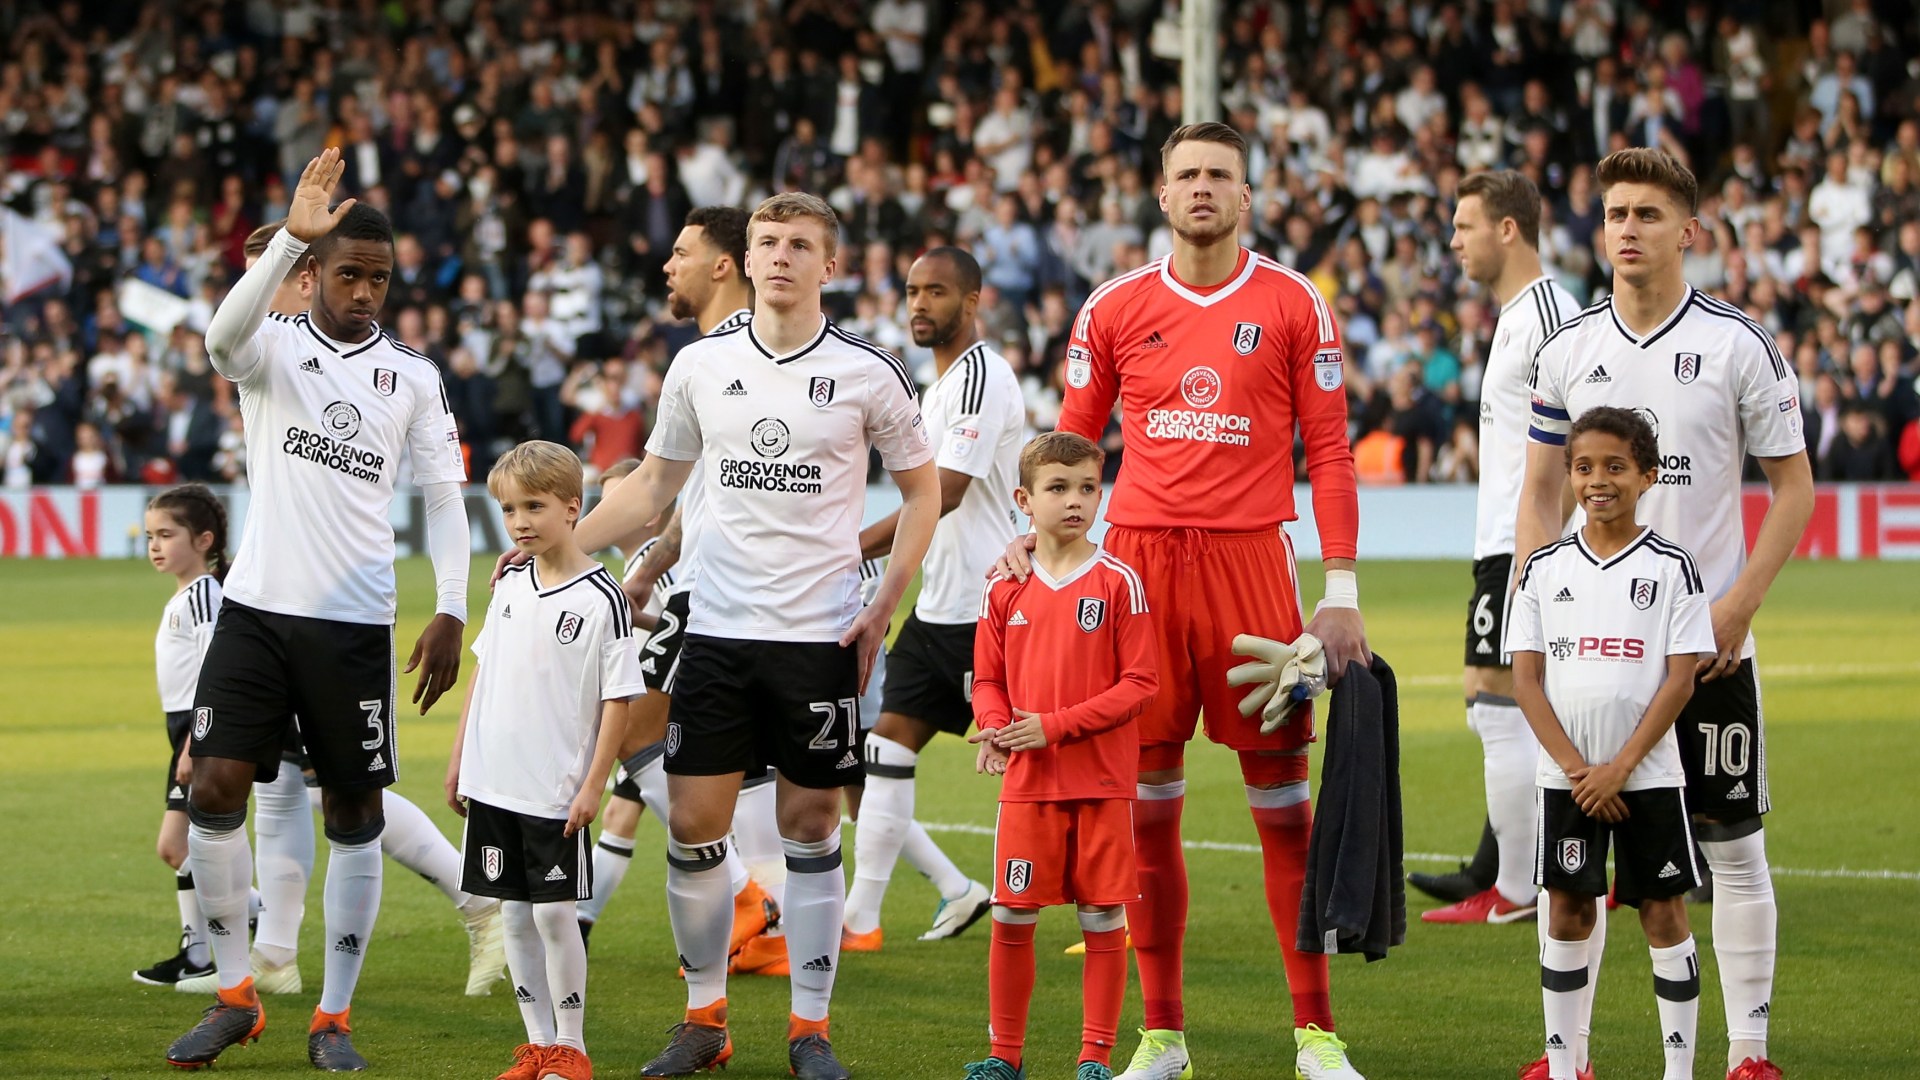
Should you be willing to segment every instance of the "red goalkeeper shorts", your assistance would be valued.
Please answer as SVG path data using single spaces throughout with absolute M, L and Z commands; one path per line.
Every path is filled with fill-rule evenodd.
M 1035 908 L 1068 904 L 1119 905 L 1141 898 L 1136 870 L 1131 799 L 1087 799 L 1052 802 L 1001 802 L 996 823 L 994 904 L 1016 908 Z
M 1191 529 L 1138 529 L 1114 526 L 1106 534 L 1103 547 L 1138 571 L 1143 580 L 1160 653 L 1160 690 L 1139 720 L 1144 772 L 1177 764 L 1177 747 L 1191 740 L 1202 715 L 1209 740 L 1239 751 L 1293 751 L 1314 740 L 1314 721 L 1310 702 L 1297 707 L 1289 724 L 1262 736 L 1259 713 L 1242 718 L 1237 705 L 1249 688 L 1228 686 L 1226 671 L 1250 659 L 1232 654 L 1232 638 L 1243 633 L 1291 643 L 1304 630 L 1291 543 L 1280 529 L 1236 533 Z

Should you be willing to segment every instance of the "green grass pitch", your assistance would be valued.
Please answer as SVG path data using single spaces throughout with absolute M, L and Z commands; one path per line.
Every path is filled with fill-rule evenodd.
M 168 1075 L 161 1052 L 206 1002 L 130 982 L 129 971 L 172 949 L 172 878 L 153 854 L 163 738 L 153 685 L 151 639 L 169 584 L 140 562 L 0 562 L 0 812 L 5 823 L 0 858 L 0 1069 L 9 1077 L 123 1078 Z M 1759 618 L 1774 805 L 1768 835 L 1782 909 L 1773 1052 L 1790 1077 L 1920 1077 L 1912 1009 L 1920 997 L 1920 815 L 1915 814 L 1920 686 L 1920 568 L 1908 563 L 1791 565 Z M 1537 1054 L 1541 1036 L 1533 925 L 1434 928 L 1413 922 L 1406 945 L 1381 964 L 1334 958 L 1335 1008 L 1357 1066 L 1374 1080 L 1504 1077 Z M 1188 853 L 1194 901 L 1187 955 L 1187 1014 L 1200 1078 L 1291 1077 L 1290 1012 L 1260 884 L 1254 837 L 1232 756 L 1200 745 L 1191 753 L 1186 837 L 1227 846 Z M 1481 815 L 1479 744 L 1466 728 L 1457 683 L 1468 574 L 1464 564 L 1367 564 L 1361 577 L 1372 642 L 1402 673 L 1406 839 L 1410 854 L 1462 852 L 1476 839 Z M 522 1033 L 510 993 L 464 999 L 465 936 L 439 892 L 402 871 L 391 872 L 355 1011 L 357 1040 L 379 1076 L 486 1078 L 501 1070 Z M 863 1080 L 960 1076 L 962 1062 L 985 1056 L 987 933 L 982 925 L 955 942 L 917 943 L 936 898 L 919 877 L 903 872 L 887 899 L 885 952 L 845 959 L 834 1009 L 836 1047 Z M 681 1014 L 664 905 L 659 823 L 646 819 L 634 868 L 595 936 L 587 1038 L 601 1077 L 632 1077 Z M 1630 911 L 1615 912 L 1597 1011 L 1594 1056 L 1605 1077 L 1657 1076 L 1661 1060 L 1646 954 Z M 1079 1022 L 1078 962 L 1060 952 L 1078 934 L 1068 913 L 1044 917 L 1028 1075 L 1071 1077 Z M 321 983 L 321 904 L 315 883 L 301 942 L 306 994 L 269 1000 L 264 1040 L 221 1059 L 218 1076 L 309 1076 L 301 1033 Z M 993 821 L 994 785 L 973 775 L 965 746 L 940 739 L 921 763 L 920 817 L 937 825 L 984 827 Z M 739 1078 L 784 1076 L 785 980 L 737 979 L 731 989 Z M 461 690 L 427 716 L 403 719 L 401 791 L 427 809 L 457 841 L 456 820 L 438 793 Z M 1715 964 L 1705 948 L 1698 1076 L 1718 1078 L 1724 1033 Z M 429 567 L 417 559 L 402 565 L 402 657 L 432 604 Z M 964 868 L 984 872 L 989 837 L 962 830 L 936 833 Z M 1122 1022 L 1122 1061 L 1140 1017 L 1136 987 Z M 1711 940 L 1708 911 L 1694 908 L 1696 935 Z

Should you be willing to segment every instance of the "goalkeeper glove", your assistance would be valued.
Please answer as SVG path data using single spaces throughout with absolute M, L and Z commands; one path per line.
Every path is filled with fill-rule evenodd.
M 1299 703 L 1321 694 L 1326 689 L 1326 663 L 1321 640 L 1303 632 L 1293 643 L 1287 643 L 1245 634 L 1237 635 L 1232 643 L 1233 654 L 1253 658 L 1252 662 L 1236 666 L 1226 673 L 1229 686 L 1256 685 L 1242 699 L 1238 707 L 1243 716 L 1250 716 L 1257 711 L 1262 715 L 1261 734 L 1269 734 L 1289 722 L 1292 710 Z

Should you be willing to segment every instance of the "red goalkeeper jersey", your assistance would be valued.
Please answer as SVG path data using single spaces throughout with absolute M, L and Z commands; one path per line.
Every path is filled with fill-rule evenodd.
M 1177 280 L 1168 256 L 1096 288 L 1075 319 L 1067 361 L 1067 388 L 1058 427 L 1098 440 L 1117 398 L 1122 408 L 1123 462 L 1106 514 L 1108 522 L 1136 528 L 1196 528 L 1236 532 L 1263 530 L 1294 519 L 1292 450 L 1296 428 L 1304 443 L 1323 558 L 1354 558 L 1358 519 L 1339 334 L 1329 307 L 1306 277 L 1267 258 L 1242 249 L 1237 270 L 1224 284 L 1200 290 Z
M 1025 802 L 1136 797 L 1139 739 L 1134 722 L 1158 689 L 1155 644 L 1143 585 L 1131 567 L 1098 549 L 1086 562 L 1057 581 L 1036 564 L 1026 583 L 996 576 L 988 585 L 975 638 L 973 707 L 977 723 L 984 731 L 1009 724 L 1014 706 L 1040 716 L 1048 741 L 1044 748 L 1012 753 L 1000 801 Z

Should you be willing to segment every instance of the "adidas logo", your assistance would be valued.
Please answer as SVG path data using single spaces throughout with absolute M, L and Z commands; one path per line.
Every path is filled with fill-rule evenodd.
M 337 941 L 333 947 L 335 951 L 357 956 L 362 952 L 357 935 L 349 933 Z
M 515 996 L 517 1001 L 523 1003 L 533 1003 L 534 997 L 526 987 L 522 986 L 516 986 L 515 991 Z
M 836 769 L 844 769 L 851 768 L 859 764 L 859 759 L 852 751 L 848 751 L 838 763 Z
M 1024 626 L 1028 625 L 1028 621 L 1022 612 L 1016 609 L 1015 613 L 1008 620 L 1007 625 L 1012 626 Z
M 1479 642 L 1475 649 L 1476 655 L 1491 655 L 1493 651 L 1489 641 L 1483 638 Z
M 579 994 L 576 992 L 569 995 L 557 1004 L 557 1008 L 562 1009 L 579 1009 L 583 1008 L 583 1002 Z
M 684 954 L 679 954 L 678 961 L 680 968 L 689 973 L 695 973 L 702 970 L 692 965 L 685 956 Z
M 1678 1031 L 1669 1034 L 1663 1044 L 1666 1049 L 1682 1050 L 1686 1049 L 1688 1044 Z
M 1564 1050 L 1567 1046 L 1562 1038 L 1556 1033 L 1549 1036 L 1545 1045 L 1547 1050 Z
M 1572 602 L 1575 598 L 1569 587 L 1563 587 L 1554 598 L 1554 602 Z
M 511 618 L 511 605 L 509 604 L 503 608 L 502 615 L 503 618 Z
M 561 868 L 556 865 L 549 870 L 543 880 L 549 882 L 563 881 L 567 880 L 567 875 Z
M 741 380 L 736 379 L 722 391 L 722 396 L 746 396 L 747 392 Z
M 1680 875 L 1680 872 L 1672 861 L 1668 861 L 1659 872 L 1657 876 L 1662 879 Z
M 367 771 L 372 772 L 382 771 L 386 769 L 387 765 L 382 754 L 376 753 L 369 765 Z
M 823 955 L 802 964 L 802 970 L 811 971 L 833 971 L 833 965 L 830 957 Z
M 324 375 L 324 370 L 318 358 L 316 357 L 310 357 L 301 362 L 300 369 L 304 372 L 319 375 Z
M 1745 799 L 1751 796 L 1743 780 L 1737 782 L 1727 792 L 1726 798 L 1731 799 Z
M 169 789 L 168 799 L 182 799 L 186 797 L 185 793 L 180 786 L 176 784 Z
M 1151 333 L 1147 339 L 1143 342 L 1143 347 L 1151 349 L 1158 348 L 1166 348 L 1167 344 L 1163 339 L 1160 332 L 1156 331 Z
M 1770 1010 L 1769 1003 L 1763 1002 L 1748 1013 L 1749 1018 L 1762 1019 L 1767 1019 L 1770 1014 Z
M 1612 382 L 1610 375 L 1607 372 L 1603 365 L 1596 367 L 1584 380 L 1586 384 L 1603 384 Z
M 209 919 L 207 924 L 209 932 L 214 935 L 221 936 L 226 936 L 230 934 L 219 919 Z

